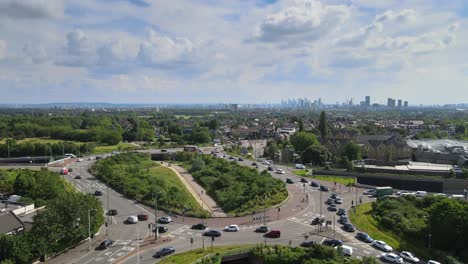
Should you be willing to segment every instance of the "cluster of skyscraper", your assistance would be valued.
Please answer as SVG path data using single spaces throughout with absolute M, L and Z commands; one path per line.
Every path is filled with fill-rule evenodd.
M 317 100 L 312 101 L 307 98 L 299 98 L 297 99 L 292 99 L 282 100 L 281 102 L 281 106 L 285 108 L 318 108 L 323 107 L 322 99 L 320 98 Z
M 398 108 L 404 107 L 408 107 L 408 101 L 404 101 L 403 103 L 402 99 L 398 99 L 398 100 L 392 98 L 388 98 L 387 101 L 387 107 L 393 108 L 396 107 L 400 107 Z

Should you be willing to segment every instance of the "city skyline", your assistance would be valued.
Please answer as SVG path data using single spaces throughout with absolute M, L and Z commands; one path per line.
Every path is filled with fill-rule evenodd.
M 32 104 L 66 102 L 97 102 L 154 104 L 279 103 L 286 98 L 314 98 L 328 104 L 354 99 L 354 104 L 358 104 L 368 96 L 372 98 L 371 103 L 387 104 L 387 98 L 396 99 L 395 105 L 436 105 L 468 103 L 468 95 L 465 86 L 468 81 L 467 53 L 463 50 L 468 44 L 467 29 L 468 3 L 460 0 L 451 1 L 442 6 L 436 1 L 411 1 L 323 0 L 188 1 L 115 0 L 81 1 L 51 0 L 45 1 L 23 0 L 8 0 L 0 2 L 0 104 Z

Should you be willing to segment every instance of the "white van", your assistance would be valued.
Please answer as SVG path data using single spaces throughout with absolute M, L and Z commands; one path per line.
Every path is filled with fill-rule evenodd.
M 341 251 L 341 255 L 348 257 L 351 257 L 353 254 L 353 248 L 349 246 L 343 245 L 341 247 L 340 245 Z
M 416 194 L 417 197 L 423 197 L 427 195 L 427 192 L 425 191 L 417 191 Z
M 136 216 L 129 216 L 125 222 L 129 224 L 134 224 L 138 223 L 138 217 Z

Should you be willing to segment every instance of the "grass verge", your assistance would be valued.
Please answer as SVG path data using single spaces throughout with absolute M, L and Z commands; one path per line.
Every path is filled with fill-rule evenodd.
M 355 183 L 355 178 L 351 177 L 334 176 L 320 175 L 315 175 L 311 177 L 320 180 L 326 181 L 339 183 L 345 185 L 351 185 Z
M 170 256 L 159 262 L 159 264 L 190 264 L 197 260 L 202 258 L 210 254 L 214 253 L 218 253 L 222 255 L 230 252 L 250 248 L 254 245 L 230 245 L 228 246 L 221 246 L 205 249 L 207 250 L 201 249 L 197 249 L 187 252 L 171 256 Z
M 129 143 L 125 143 L 121 142 L 116 145 L 104 145 L 96 146 L 92 153 L 96 154 L 109 153 L 113 151 L 126 151 L 138 149 L 138 147 Z

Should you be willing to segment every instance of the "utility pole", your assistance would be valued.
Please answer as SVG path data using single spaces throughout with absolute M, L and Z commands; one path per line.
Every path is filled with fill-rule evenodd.
M 11 140 L 7 139 L 7 143 L 8 153 L 8 158 L 10 158 L 10 141 Z
M 91 235 L 91 211 L 96 211 L 96 209 L 89 209 L 88 212 L 88 227 L 89 243 L 89 251 L 91 251 L 92 238 Z
M 155 240 L 158 240 L 159 231 L 158 228 L 158 218 L 157 201 L 157 196 L 155 193 L 154 197 L 155 201 Z
M 107 179 L 106 183 L 107 187 L 107 216 L 106 233 L 107 236 L 108 232 L 108 225 L 110 222 L 110 218 L 111 220 L 109 210 L 110 210 L 109 199 L 109 182 Z
M 322 206 L 323 208 L 322 199 L 322 195 L 323 191 L 320 191 L 320 218 L 322 218 Z M 319 232 L 321 232 L 321 225 L 322 227 L 321 223 L 319 227 Z
M 140 241 L 139 236 L 138 223 L 136 224 L 137 238 L 137 260 L 138 258 L 137 263 L 139 264 L 140 262 L 140 251 L 139 253 Z
M 335 241 L 336 237 L 336 214 L 334 214 L 333 225 L 333 238 Z
M 356 212 L 356 208 L 358 203 L 358 188 L 356 184 L 357 183 L 355 180 L 355 184 L 356 194 L 355 192 L 356 196 L 356 203 L 354 208 L 354 212 Z

